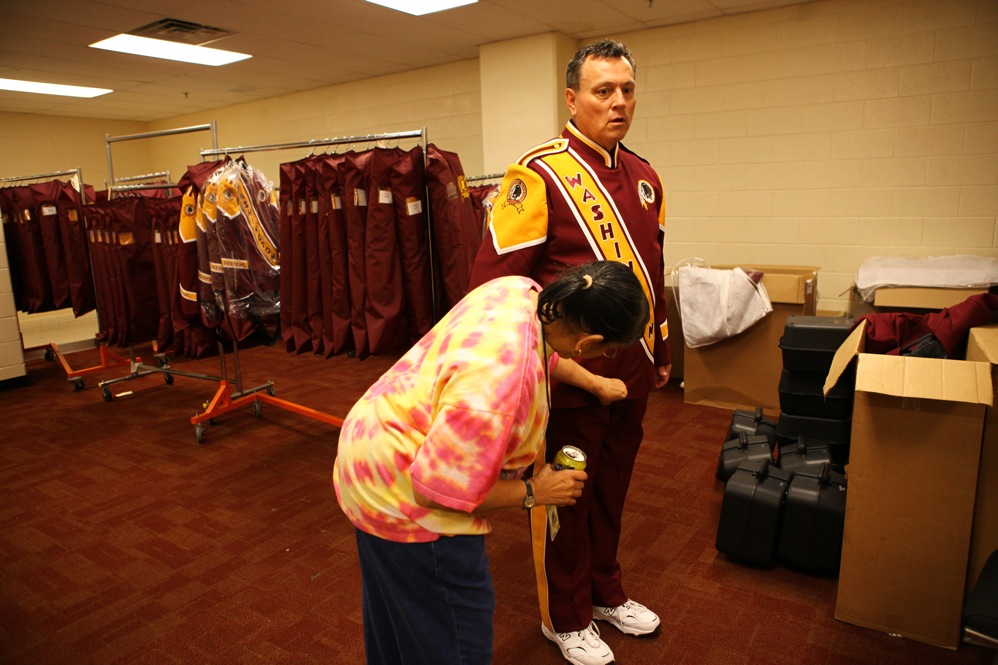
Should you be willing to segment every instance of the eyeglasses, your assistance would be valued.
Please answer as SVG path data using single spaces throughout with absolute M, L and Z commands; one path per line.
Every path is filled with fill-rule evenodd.
M 612 359 L 616 358 L 618 351 L 618 347 L 612 347 L 603 351 L 602 354 L 605 358 Z

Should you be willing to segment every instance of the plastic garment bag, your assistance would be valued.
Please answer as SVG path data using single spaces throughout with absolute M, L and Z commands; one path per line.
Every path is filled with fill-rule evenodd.
M 715 343 L 744 331 L 773 310 L 770 299 L 761 281 L 756 281 L 740 268 L 726 270 L 695 266 L 679 267 L 679 300 L 684 338 L 687 345 L 694 348 Z

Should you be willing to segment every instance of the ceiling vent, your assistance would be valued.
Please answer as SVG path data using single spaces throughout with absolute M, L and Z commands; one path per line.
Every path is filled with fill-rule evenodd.
M 144 37 L 201 46 L 234 34 L 229 31 L 171 18 L 165 18 L 129 31 L 127 34 Z

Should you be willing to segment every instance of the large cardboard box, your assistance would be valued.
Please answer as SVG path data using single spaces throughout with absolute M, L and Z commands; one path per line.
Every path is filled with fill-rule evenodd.
M 838 350 L 825 385 L 826 394 L 855 356 L 856 368 L 845 523 L 835 618 L 851 623 L 955 650 L 959 645 L 985 410 L 993 401 L 990 363 L 862 353 L 867 322 L 862 322 Z
M 754 409 L 761 406 L 767 414 L 774 415 L 779 413 L 779 383 L 783 365 L 779 342 L 790 315 L 815 315 L 817 296 L 817 268 L 804 266 L 741 265 L 744 270 L 758 270 L 764 274 L 762 282 L 773 305 L 773 311 L 746 331 L 711 345 L 684 349 L 684 402 L 734 409 Z M 737 266 L 721 265 L 713 268 L 730 269 Z
M 880 287 L 874 293 L 874 306 L 878 308 L 899 309 L 922 309 L 939 310 L 959 304 L 971 296 L 987 292 L 988 288 L 948 288 L 926 287 Z
M 993 551 L 998 550 L 998 416 L 993 407 L 988 409 L 985 422 L 978 476 L 967 580 L 967 592 L 975 584 L 988 557 Z M 968 338 L 967 360 L 990 363 L 992 369 L 992 383 L 998 390 L 998 325 L 994 324 L 971 329 Z

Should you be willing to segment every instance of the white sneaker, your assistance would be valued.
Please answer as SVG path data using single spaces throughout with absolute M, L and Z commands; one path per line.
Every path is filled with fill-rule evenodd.
M 565 660 L 574 665 L 607 665 L 614 662 L 613 653 L 607 644 L 600 639 L 598 627 L 592 621 L 589 626 L 579 631 L 563 633 L 554 633 L 542 624 L 542 632 L 546 638 L 558 645 Z
M 622 632 L 631 635 L 645 635 L 653 633 L 660 625 L 660 619 L 655 613 L 636 601 L 629 600 L 617 607 L 609 607 L 593 606 L 593 619 L 608 621 Z

